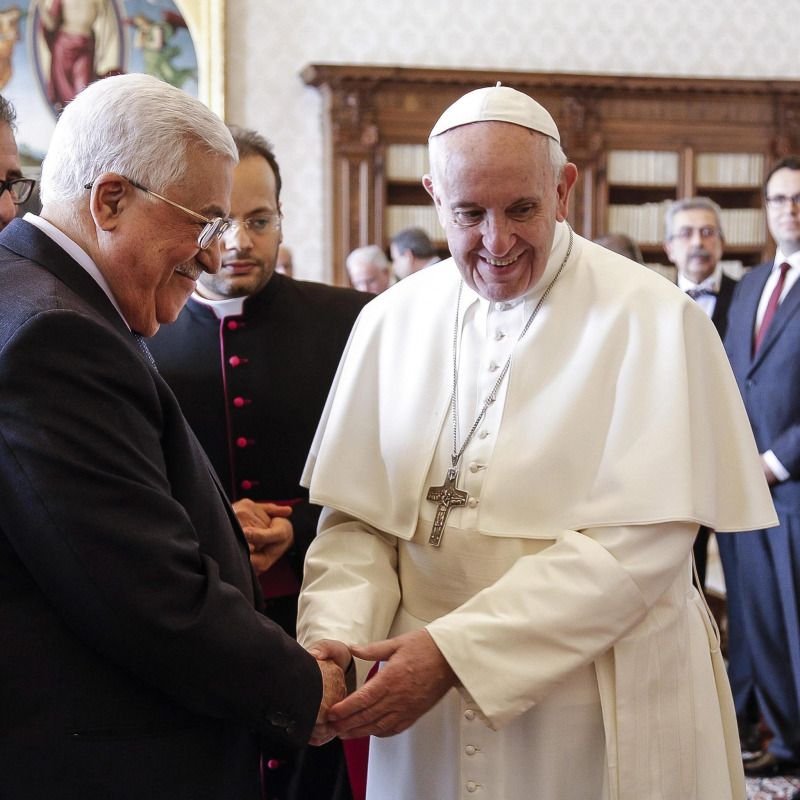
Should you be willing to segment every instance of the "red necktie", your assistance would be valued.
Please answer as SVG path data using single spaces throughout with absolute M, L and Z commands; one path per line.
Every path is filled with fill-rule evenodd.
M 777 283 L 769 299 L 762 322 L 757 333 L 754 345 L 753 354 L 756 354 L 778 307 L 787 272 L 791 265 L 785 262 L 780 266 L 780 275 Z

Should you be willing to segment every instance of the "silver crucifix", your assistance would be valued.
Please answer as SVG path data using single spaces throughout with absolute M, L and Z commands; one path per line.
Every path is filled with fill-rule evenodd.
M 458 473 L 458 469 L 454 467 L 448 470 L 445 482 L 440 486 L 430 487 L 427 494 L 427 500 L 438 503 L 437 509 L 428 544 L 437 548 L 440 544 L 443 533 L 449 513 L 452 508 L 466 505 L 469 493 L 457 489 L 455 485 Z

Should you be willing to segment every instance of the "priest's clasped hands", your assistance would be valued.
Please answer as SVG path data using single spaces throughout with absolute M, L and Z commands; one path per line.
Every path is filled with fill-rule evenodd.
M 333 640 L 321 640 L 309 648 L 309 652 L 321 662 L 334 661 L 343 672 L 347 671 L 353 657 L 371 661 L 383 661 L 383 667 L 358 690 L 328 708 L 324 700 L 310 744 L 321 745 L 337 736 L 344 740 L 369 735 L 387 737 L 401 732 L 409 727 L 440 700 L 448 690 L 458 684 L 456 676 L 427 631 L 419 629 L 394 638 L 363 646 L 349 645 Z

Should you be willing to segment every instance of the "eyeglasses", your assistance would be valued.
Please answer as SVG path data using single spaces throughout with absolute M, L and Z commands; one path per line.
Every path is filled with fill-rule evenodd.
M 223 235 L 231 234 L 234 230 L 241 229 L 246 230 L 249 234 L 258 236 L 267 234 L 267 233 L 280 231 L 283 214 L 279 212 L 274 214 L 265 214 L 245 219 L 241 221 L 230 219 L 226 220 L 227 224 Z
M 686 226 L 679 229 L 674 233 L 669 236 L 669 240 L 679 239 L 677 240 L 688 241 L 692 239 L 696 232 L 703 239 L 707 239 L 722 236 L 722 232 L 718 229 L 711 226 L 706 226 L 697 228 Z
M 197 220 L 203 222 L 204 226 L 200 232 L 197 239 L 197 243 L 200 249 L 205 250 L 211 245 L 213 241 L 219 239 L 227 228 L 229 223 L 225 218 L 217 217 L 210 219 L 167 198 L 159 194 L 128 178 L 125 178 L 132 186 L 153 196 L 187 213 Z M 93 184 L 92 182 L 85 184 L 84 188 L 91 189 Z
M 765 198 L 767 207 L 773 210 L 778 210 L 790 203 L 795 206 L 800 207 L 800 194 L 790 196 L 780 195 L 768 196 Z
M 26 202 L 29 198 L 36 182 L 34 179 L 24 178 L 11 178 L 13 179 L 0 180 L 0 197 L 7 190 L 10 195 L 13 204 L 18 205 Z

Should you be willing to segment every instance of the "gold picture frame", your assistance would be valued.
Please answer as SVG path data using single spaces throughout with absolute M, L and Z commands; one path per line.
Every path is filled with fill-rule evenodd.
M 226 117 L 226 77 L 225 73 L 226 39 L 226 17 L 225 0 L 173 0 L 184 15 L 195 46 L 198 64 L 198 94 L 200 99 L 224 121 Z

